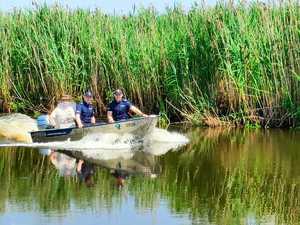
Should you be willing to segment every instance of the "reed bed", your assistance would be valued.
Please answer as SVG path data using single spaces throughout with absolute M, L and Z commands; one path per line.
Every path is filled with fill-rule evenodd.
M 40 6 L 35 10 L 0 14 L 0 98 L 4 99 L 11 111 L 31 113 L 45 110 L 45 106 L 53 104 L 62 93 L 70 94 L 78 98 L 85 89 L 91 88 L 95 94 L 95 100 L 99 114 L 105 113 L 105 106 L 111 98 L 112 90 L 118 87 L 125 88 L 127 97 L 148 113 L 164 112 L 171 120 L 185 119 L 194 123 L 215 126 L 232 124 L 236 125 L 275 126 L 296 126 L 300 119 L 299 97 L 300 63 L 300 6 L 296 0 L 264 5 L 259 3 L 234 5 L 228 4 L 218 4 L 214 7 L 195 6 L 189 12 L 185 12 L 179 7 L 169 9 L 166 13 L 160 14 L 153 9 L 142 9 L 125 16 L 107 15 L 99 11 L 69 10 L 58 6 L 52 8 Z

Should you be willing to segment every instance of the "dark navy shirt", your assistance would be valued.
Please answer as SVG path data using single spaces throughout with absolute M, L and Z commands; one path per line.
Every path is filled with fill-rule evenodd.
M 76 114 L 80 114 L 80 118 L 82 122 L 87 124 L 90 123 L 91 123 L 91 119 L 94 115 L 94 110 L 92 105 L 90 104 L 85 103 L 87 102 L 83 102 L 76 105 Z
M 124 99 L 120 102 L 116 102 L 115 100 L 110 103 L 107 110 L 112 112 L 113 119 L 116 121 L 121 120 L 125 120 L 130 118 L 129 111 L 131 106 L 132 106 L 131 102 L 125 99 Z

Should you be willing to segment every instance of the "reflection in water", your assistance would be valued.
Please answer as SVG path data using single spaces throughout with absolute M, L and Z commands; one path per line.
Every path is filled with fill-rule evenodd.
M 50 160 L 55 167 L 59 170 L 60 175 L 65 176 L 71 176 L 75 175 L 75 162 L 76 160 L 64 154 L 59 153 L 54 151 L 52 151 L 49 156 Z
M 171 154 L 163 159 L 163 170 L 169 183 L 176 179 L 176 184 L 166 194 L 175 192 L 182 193 L 181 199 L 187 199 L 188 204 L 193 206 L 195 215 L 207 215 L 206 211 L 202 204 L 209 199 L 208 205 L 209 211 L 209 221 L 214 221 L 218 224 L 233 224 L 246 223 L 247 220 L 255 215 L 255 224 L 263 224 L 266 218 L 276 218 L 276 224 L 296 224 L 300 219 L 300 168 L 299 164 L 300 156 L 299 148 L 300 143 L 296 141 L 300 136 L 299 132 L 294 131 L 284 132 L 279 130 L 267 131 L 256 130 L 256 131 L 230 129 L 226 130 L 207 129 L 203 130 L 196 130 L 191 133 L 191 145 L 186 146 L 181 154 Z M 182 203 L 176 201 L 174 208 L 179 209 L 184 208 Z
M 123 187 L 125 183 L 125 179 L 133 175 L 141 175 L 152 178 L 156 178 L 161 169 L 157 161 L 158 156 L 165 154 L 170 150 L 176 150 L 180 146 L 185 144 L 187 140 L 184 136 L 177 133 L 171 133 L 165 130 L 156 128 L 154 132 L 148 135 L 143 142 L 139 142 L 139 145 L 135 144 L 134 145 L 126 143 L 129 137 L 122 137 L 111 134 L 107 135 L 95 138 L 95 135 L 88 136 L 81 141 L 76 143 L 80 143 L 80 147 L 89 140 L 89 145 L 95 141 L 101 141 L 101 147 L 103 147 L 103 143 L 105 143 L 106 148 L 83 149 L 84 148 L 70 149 L 75 143 L 66 143 L 65 150 L 58 150 L 43 148 L 39 150 L 42 155 L 48 155 L 51 162 L 59 172 L 60 176 L 73 176 L 77 173 L 79 180 L 83 182 L 89 187 L 93 186 L 93 182 L 94 166 L 108 169 L 113 177 L 115 177 L 117 187 Z M 128 147 L 115 150 L 111 149 L 116 146 L 116 142 L 118 147 L 123 143 Z M 173 142 L 168 142 L 168 140 L 173 140 Z M 118 142 L 115 141 L 117 138 Z
M 68 151 L 64 150 L 59 152 L 61 152 L 77 159 L 80 159 L 107 169 L 110 171 L 113 170 L 122 170 L 126 171 L 129 175 L 142 175 L 150 177 L 154 177 L 159 170 L 157 163 L 156 157 L 152 154 L 141 151 L 135 150 L 136 151 L 129 150 L 123 153 L 115 154 L 115 151 L 103 150 L 104 151 L 98 150 L 97 155 L 94 150 L 92 151 L 87 150 L 77 151 Z M 110 152 L 112 157 L 108 157 Z
M 300 150 L 300 132 L 275 130 L 266 131 L 256 130 L 252 131 L 231 129 L 226 130 L 206 129 L 195 129 L 187 131 L 191 143 L 175 151 L 158 151 L 147 147 L 130 151 L 124 150 L 118 152 L 111 150 L 107 151 L 81 150 L 56 152 L 77 159 L 76 170 L 80 161 L 93 164 L 93 188 L 87 188 L 79 182 L 78 176 L 72 176 L 62 177 L 57 169 L 53 165 L 49 156 L 42 156 L 33 149 L 1 149 L 0 154 L 0 180 L 2 188 L 0 190 L 0 218 L 11 210 L 13 206 L 29 212 L 37 211 L 44 214 L 51 213 L 52 218 L 48 223 L 56 224 L 55 215 L 65 217 L 78 214 L 82 215 L 90 211 L 96 212 L 88 216 L 95 221 L 99 221 L 97 216 L 107 214 L 111 217 L 114 212 L 120 213 L 120 208 L 130 216 L 121 218 L 124 223 L 131 223 L 135 212 L 146 217 L 146 212 L 150 212 L 159 218 L 157 221 L 145 220 L 145 224 L 158 224 L 167 216 L 174 218 L 170 224 L 299 224 L 300 218 Z M 116 171 L 125 171 L 132 175 L 126 180 L 125 188 L 120 191 L 114 187 L 117 180 L 111 176 L 119 177 Z M 158 213 L 163 205 L 168 208 L 160 218 Z M 158 175 L 156 179 L 151 179 L 146 175 L 151 172 Z M 134 212 L 130 211 L 128 205 L 131 198 Z M 133 176 L 141 173 L 144 176 Z M 125 184 L 120 181 L 119 185 Z
M 116 179 L 116 186 L 119 187 L 123 187 L 125 183 L 125 178 L 126 180 L 129 176 L 129 175 L 128 171 L 122 169 L 121 163 L 119 161 L 117 168 L 111 171 L 111 175 L 115 177 Z
M 44 155 L 45 156 L 49 156 L 49 158 L 51 162 L 59 172 L 60 175 L 63 176 L 74 176 L 76 171 L 76 159 L 73 158 L 69 156 L 58 152 L 52 149 L 39 149 L 40 154 Z
M 94 173 L 94 166 L 91 164 L 81 159 L 77 161 L 78 162 L 76 170 L 77 174 L 81 181 L 84 181 L 87 186 L 89 187 L 93 186 L 94 182 L 92 177 Z
M 91 178 L 92 173 L 86 174 L 90 165 L 96 165 L 100 167 L 108 169 L 115 178 L 116 178 L 118 186 L 123 186 L 126 178 L 130 175 L 141 175 L 153 178 L 157 177 L 157 174 L 160 173 L 161 168 L 157 162 L 158 156 L 167 153 L 170 149 L 175 150 L 179 145 L 179 143 L 157 143 L 153 144 L 148 140 L 144 146 L 137 146 L 137 148 L 132 149 L 132 148 L 120 150 L 95 149 L 91 150 L 87 149 L 75 150 L 59 150 L 50 153 L 50 157 L 51 161 L 60 172 L 60 174 L 67 176 L 72 174 L 73 168 L 75 168 L 75 161 L 77 161 L 77 173 L 82 181 L 83 180 L 87 183 Z

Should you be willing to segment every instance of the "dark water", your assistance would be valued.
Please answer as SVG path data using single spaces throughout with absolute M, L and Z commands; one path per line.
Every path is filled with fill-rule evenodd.
M 257 130 L 192 129 L 186 129 L 186 135 L 190 138 L 190 143 L 178 149 L 153 154 L 139 150 L 129 153 L 128 151 L 107 153 L 88 152 L 84 154 L 80 151 L 54 151 L 29 148 L 0 148 L 0 224 L 157 224 L 245 224 L 249 225 L 264 224 L 300 224 L 300 131 L 272 130 L 267 131 Z M 116 157 L 110 157 L 110 154 L 120 154 Z M 159 143 L 155 148 L 160 148 Z M 81 168 L 77 167 L 82 162 Z

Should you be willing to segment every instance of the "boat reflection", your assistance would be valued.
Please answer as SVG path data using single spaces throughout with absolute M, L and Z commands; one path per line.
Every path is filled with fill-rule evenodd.
M 40 154 L 44 155 L 49 157 L 49 159 L 51 162 L 59 172 L 59 175 L 64 176 L 74 176 L 76 173 L 76 159 L 67 155 L 56 151 L 57 150 L 46 148 L 42 149 L 39 149 Z
M 79 176 L 80 181 L 83 181 L 86 185 L 87 187 L 91 187 L 94 185 L 93 176 L 95 172 L 95 170 L 94 165 L 88 162 L 81 159 L 75 161 L 79 162 L 77 164 L 76 171 L 78 178 Z M 62 152 L 61 154 L 63 154 Z
M 178 143 L 162 142 L 157 142 L 145 141 L 142 146 L 138 146 L 134 148 L 113 150 L 105 149 L 82 149 L 78 150 L 42 149 L 39 150 L 41 154 L 49 156 L 51 162 L 59 172 L 60 176 L 73 176 L 77 175 L 79 181 L 84 182 L 89 187 L 93 186 L 93 176 L 98 168 L 103 168 L 109 170 L 110 174 L 116 179 L 116 186 L 123 187 L 127 178 L 131 176 L 143 176 L 151 178 L 156 178 L 162 170 L 161 166 L 159 163 L 159 157 L 172 150 L 173 151 L 183 144 Z

